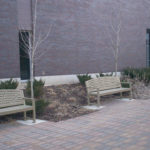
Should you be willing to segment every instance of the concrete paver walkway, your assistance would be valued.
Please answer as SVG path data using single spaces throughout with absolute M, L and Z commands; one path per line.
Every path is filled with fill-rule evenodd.
M 4 124 L 0 124 L 0 150 L 150 150 L 150 100 L 143 100 L 139 101 L 135 100 L 130 102 L 118 102 L 114 104 L 104 108 L 100 111 L 73 119 L 56 123 L 48 122 L 32 126 L 28 126 L 22 125 L 16 123 Z

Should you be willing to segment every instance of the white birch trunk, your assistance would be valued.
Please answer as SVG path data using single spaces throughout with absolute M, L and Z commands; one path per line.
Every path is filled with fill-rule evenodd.
M 111 47 L 113 51 L 114 59 L 115 65 L 114 63 L 115 71 L 115 76 L 117 76 L 118 68 L 118 60 L 120 41 L 120 33 L 122 25 L 121 11 L 119 7 L 119 12 L 117 13 L 118 17 L 119 20 L 116 22 L 116 25 L 113 25 L 113 22 L 110 22 L 110 26 L 112 35 L 111 36 L 108 30 L 108 33 L 110 37 L 111 43 Z

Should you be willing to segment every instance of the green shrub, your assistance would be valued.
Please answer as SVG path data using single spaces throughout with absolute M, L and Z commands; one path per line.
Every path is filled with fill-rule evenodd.
M 136 76 L 137 69 L 133 68 L 127 68 L 123 70 L 122 74 L 131 78 L 132 79 L 134 79 Z
M 121 86 L 124 88 L 130 88 L 130 84 L 125 83 L 121 83 Z
M 42 115 L 45 109 L 48 105 L 49 103 L 42 99 L 38 100 L 36 100 L 35 103 L 36 113 L 38 116 Z M 27 101 L 26 104 L 28 105 L 32 105 L 32 102 L 31 101 Z
M 97 78 L 102 77 L 106 77 L 113 76 L 113 73 L 109 73 L 111 74 L 107 73 L 106 74 L 104 73 L 98 73 L 100 74 L 96 75 Z
M 136 79 L 135 78 L 141 81 L 145 81 L 143 82 L 148 83 L 150 82 L 150 68 L 143 68 L 139 69 L 135 68 L 127 68 L 123 70 L 122 74 L 125 76 L 127 76 L 132 79 Z
M 96 75 L 97 78 L 102 77 L 104 77 L 104 74 L 102 73 L 100 73 Z
M 89 75 L 87 74 L 83 75 L 77 75 L 78 78 L 80 83 L 83 85 L 85 85 L 85 82 L 93 78 Z
M 34 93 L 34 97 L 37 98 L 41 98 L 43 96 L 44 92 L 44 86 L 45 82 L 42 80 L 41 79 L 39 80 L 34 79 L 33 85 Z M 28 96 L 31 96 L 31 92 L 30 81 L 28 81 L 27 85 L 26 90 L 25 90 Z
M 18 85 L 18 82 L 12 79 L 11 79 L 7 81 L 1 81 L 0 84 L 0 89 L 16 89 Z

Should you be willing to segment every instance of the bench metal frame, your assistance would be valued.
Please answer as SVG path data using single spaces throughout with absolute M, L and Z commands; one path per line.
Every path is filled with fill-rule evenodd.
M 9 114 L 13 114 L 21 112 L 24 112 L 24 120 L 26 120 L 26 112 L 29 111 L 33 111 L 33 122 L 36 122 L 36 115 L 35 104 L 35 100 L 31 98 L 28 98 L 24 97 L 24 94 L 22 90 L 15 90 L 12 89 L 8 90 L 0 90 L 0 116 L 9 115 Z M 32 102 L 32 106 L 26 105 L 26 100 L 31 100 Z
M 86 81 L 87 96 L 88 100 L 88 105 L 92 104 L 90 102 L 90 95 L 97 95 L 97 103 L 98 107 L 100 104 L 100 100 L 101 96 L 111 95 L 113 94 L 120 93 L 121 98 L 122 97 L 122 93 L 125 92 L 130 92 L 130 97 L 132 100 L 132 90 L 131 83 L 127 82 L 120 82 L 120 78 L 118 77 L 98 77 L 100 78 L 93 79 Z M 121 85 L 121 83 L 125 84 L 129 84 L 130 87 L 128 88 L 123 88 Z

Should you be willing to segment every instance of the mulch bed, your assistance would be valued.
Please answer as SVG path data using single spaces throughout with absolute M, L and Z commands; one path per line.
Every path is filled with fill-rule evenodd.
M 52 121 L 59 121 L 68 119 L 87 114 L 95 111 L 91 110 L 88 110 L 82 107 L 83 105 L 87 105 L 87 102 L 86 91 L 85 87 L 79 84 L 73 84 L 71 85 L 63 85 L 46 87 L 45 90 L 45 99 L 50 102 L 49 106 L 46 109 L 42 117 L 44 119 Z M 93 100 L 95 100 L 94 98 Z
M 140 81 L 137 79 L 132 79 L 124 78 L 127 82 L 131 82 L 132 86 L 133 96 L 134 99 L 139 100 L 146 100 L 150 99 L 150 84 L 146 84 L 142 81 Z

